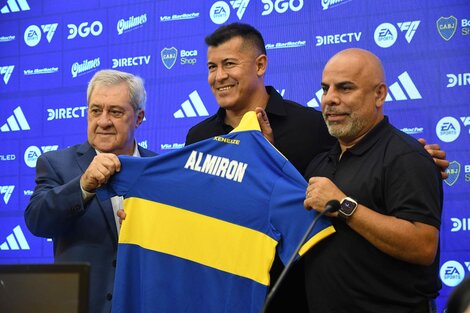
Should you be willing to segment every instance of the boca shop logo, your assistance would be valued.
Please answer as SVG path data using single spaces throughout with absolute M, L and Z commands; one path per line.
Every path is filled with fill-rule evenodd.
M 444 180 L 444 181 L 447 185 L 452 186 L 455 184 L 459 177 L 461 169 L 461 165 L 460 163 L 456 161 L 452 161 L 451 163 L 450 161 L 448 168 L 446 169 L 447 175 L 448 173 L 448 178 Z
M 178 50 L 174 47 L 170 47 L 172 48 L 165 48 L 161 50 L 161 59 L 165 67 L 169 70 L 175 65 L 177 58 Z
M 441 17 L 436 21 L 437 29 L 439 34 L 444 40 L 449 41 L 454 35 L 456 31 L 457 27 L 457 20 L 458 19 L 453 16 L 448 16 L 450 17 Z

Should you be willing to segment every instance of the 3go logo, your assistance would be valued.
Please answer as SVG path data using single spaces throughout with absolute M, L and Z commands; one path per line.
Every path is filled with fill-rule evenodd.
M 261 0 L 264 4 L 264 10 L 261 15 L 267 15 L 271 14 L 274 10 L 279 13 L 284 13 L 288 10 L 291 9 L 290 10 L 295 12 L 299 11 L 303 8 L 304 2 L 303 0 L 275 0 L 274 2 L 271 0 Z
M 74 39 L 77 35 L 77 33 L 81 37 L 87 37 L 90 33 L 94 36 L 97 36 L 101 34 L 103 30 L 103 26 L 101 22 L 99 21 L 95 21 L 89 26 L 88 27 L 88 22 L 84 22 L 79 25 L 78 27 L 74 24 L 69 24 L 67 25 L 69 29 L 69 35 L 66 39 Z

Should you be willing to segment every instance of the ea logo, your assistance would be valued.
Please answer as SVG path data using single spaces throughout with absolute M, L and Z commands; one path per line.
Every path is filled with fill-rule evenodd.
M 459 262 L 451 260 L 446 262 L 441 266 L 440 273 L 440 277 L 442 282 L 446 285 L 450 287 L 452 287 L 456 286 L 464 279 L 465 275 L 465 271 L 463 267 Z
M 28 167 L 33 168 L 36 166 L 36 162 L 39 156 L 42 154 L 40 149 L 36 146 L 29 146 L 25 151 L 24 155 L 24 159 L 25 163 Z
M 24 36 L 24 40 L 27 45 L 31 47 L 35 46 L 40 42 L 42 33 L 41 34 L 41 29 L 36 25 L 30 25 L 25 31 Z
M 456 140 L 459 136 L 460 134 L 460 125 L 458 120 L 452 117 L 448 116 L 443 118 L 437 123 L 436 128 L 436 133 L 439 139 L 444 142 L 452 142 Z
M 212 21 L 216 24 L 222 24 L 226 22 L 229 19 L 230 15 L 230 8 L 228 4 L 226 2 L 222 1 L 216 1 L 212 6 L 210 10 L 210 17 Z
M 374 38 L 377 45 L 382 48 L 387 48 L 391 46 L 396 42 L 397 38 L 397 30 L 394 25 L 393 25 L 389 23 L 381 23 L 376 29 L 374 33 Z

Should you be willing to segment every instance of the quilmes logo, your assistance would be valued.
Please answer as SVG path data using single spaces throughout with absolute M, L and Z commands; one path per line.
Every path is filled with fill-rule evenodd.
M 448 167 L 446 170 L 447 175 L 448 173 L 448 178 L 444 180 L 445 183 L 450 186 L 454 185 L 456 181 L 457 181 L 460 174 L 461 169 L 461 165 L 460 163 L 456 161 L 451 161 L 453 162 L 450 162 Z
M 27 27 L 24 33 L 24 40 L 27 45 L 31 47 L 33 47 L 37 45 L 41 41 L 42 33 L 46 34 L 46 38 L 49 43 L 50 43 L 54 35 L 58 25 L 57 23 L 52 23 L 54 24 L 45 24 L 40 27 L 36 25 L 31 25 Z
M 12 233 L 11 233 L 6 237 L 6 241 L 5 241 L 1 244 L 0 245 L 0 250 L 30 250 L 30 247 L 28 243 L 20 226 L 18 224 L 17 226 L 13 228 Z
M 3 124 L 0 128 L 0 132 L 19 131 L 30 130 L 30 127 L 22 111 L 20 106 L 18 106 L 18 107 L 14 109 L 13 114 L 9 117 L 7 118 L 7 122 Z
M 50 151 L 54 151 L 58 149 L 58 145 L 52 145 L 50 146 L 41 146 L 41 148 L 40 148 L 36 146 L 31 146 L 26 149 L 24 155 L 24 160 L 26 165 L 31 168 L 35 168 L 37 160 L 39 156 L 43 153 Z
M 181 108 L 173 114 L 175 118 L 194 117 L 208 116 L 209 114 L 197 91 L 195 90 L 189 94 L 189 99 L 185 101 L 181 104 Z
M 385 48 L 389 48 L 396 42 L 398 35 L 397 29 L 393 24 L 389 23 L 381 23 L 376 29 L 374 33 L 374 39 L 376 43 L 379 47 Z M 421 21 L 417 20 L 418 21 L 411 21 L 401 22 L 397 23 L 398 26 L 401 32 L 405 32 L 405 38 L 409 44 L 414 36 Z
M 161 50 L 161 59 L 164 65 L 167 69 L 171 69 L 174 65 L 176 63 L 178 50 L 174 47 L 170 47 L 172 48 L 165 48 Z
M 352 0 L 320 0 L 323 8 L 323 10 L 327 10 L 330 8 L 332 8 L 349 2 Z
M 290 9 L 291 11 L 296 12 L 300 11 L 303 8 L 304 2 L 303 0 L 299 0 L 295 1 L 291 0 L 277 0 L 274 2 L 271 0 L 261 0 L 264 5 L 263 7 L 264 11 L 262 13 L 263 16 L 271 14 L 274 10 L 278 13 L 284 13 Z
M 14 69 L 14 65 L 11 65 L 7 66 L 1 66 L 0 69 L 0 75 L 3 75 L 3 80 L 5 83 L 5 85 L 7 85 L 9 81 Z
M 461 73 L 457 74 L 447 74 L 448 81 L 447 88 L 451 88 L 457 86 L 464 86 L 469 85 L 470 87 L 470 73 Z
M 444 117 L 437 123 L 436 128 L 436 133 L 439 139 L 444 142 L 452 142 L 456 140 L 459 136 L 460 134 L 460 125 L 458 121 L 458 120 L 453 117 L 447 116 L 448 117 Z
M 452 225 L 451 232 L 468 231 L 470 230 L 469 228 L 470 226 L 470 218 L 451 218 Z
M 389 87 L 389 92 L 386 97 L 385 101 L 391 101 L 395 100 L 397 101 L 422 99 L 421 95 L 408 73 L 406 71 L 398 76 L 398 82 L 393 83 Z
M 145 24 L 147 23 L 147 14 L 143 14 L 139 16 L 130 16 L 129 18 L 125 19 L 120 19 L 117 24 L 116 28 L 118 33 L 118 35 L 122 35 L 123 33 L 131 31 L 137 29 L 141 27 Z
M 5 14 L 13 12 L 27 11 L 30 10 L 29 3 L 25 0 L 8 0 L 6 5 L 4 6 L 0 9 L 0 13 Z
M 83 38 L 87 37 L 89 35 L 98 36 L 102 33 L 103 29 L 103 24 L 99 21 L 93 21 L 90 26 L 88 26 L 88 22 L 84 22 L 79 25 L 78 27 L 74 24 L 68 24 L 67 26 L 69 29 L 69 34 L 67 38 L 68 40 L 73 39 L 78 35 Z
M 9 201 L 15 187 L 14 185 L 8 185 L 6 186 L 0 186 L 0 196 L 1 194 L 3 196 L 3 200 L 5 204 L 8 204 Z
M 439 34 L 444 40 L 448 41 L 453 37 L 455 33 L 457 28 L 457 24 L 458 20 L 454 16 L 450 16 L 448 17 L 440 17 L 436 22 L 437 29 Z
M 100 66 L 100 57 L 98 57 L 92 60 L 90 60 L 86 59 L 81 62 L 83 63 L 80 63 L 76 62 L 72 64 L 71 71 L 72 77 L 75 78 L 82 75 L 86 74 L 94 70 Z
M 440 273 L 440 277 L 442 282 L 446 285 L 450 287 L 454 287 L 458 285 L 464 278 L 465 274 L 464 268 L 460 263 L 456 261 L 451 260 L 446 262 L 441 266 Z

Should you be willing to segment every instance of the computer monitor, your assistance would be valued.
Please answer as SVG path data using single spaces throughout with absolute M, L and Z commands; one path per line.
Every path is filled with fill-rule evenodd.
M 88 313 L 89 264 L 73 264 L 26 264 L 0 265 L 0 311 L 13 313 L 17 312 L 54 313 L 61 313 L 65 312 L 76 313 Z

